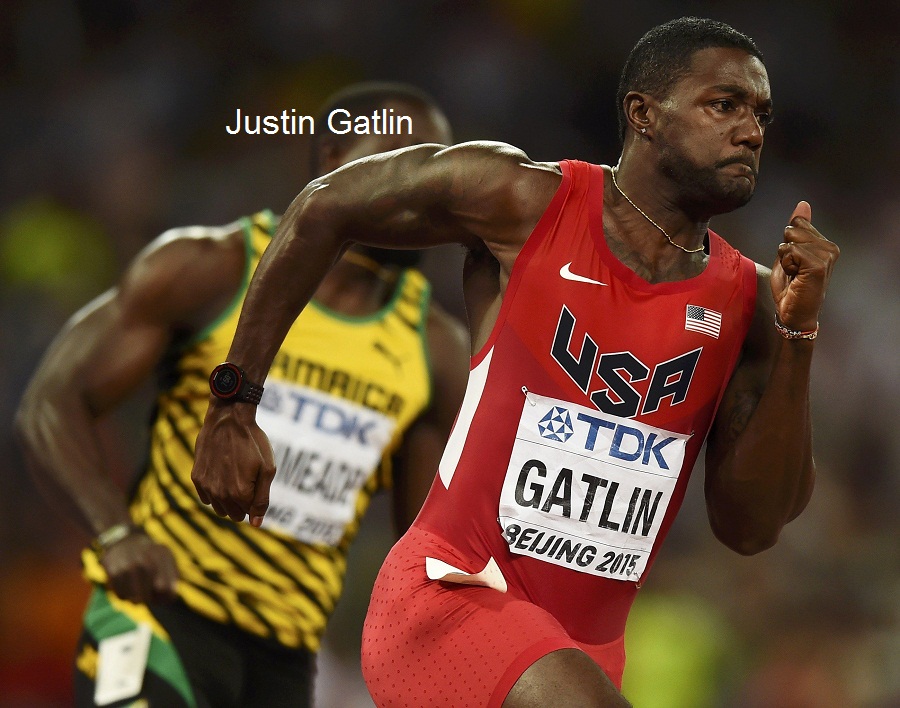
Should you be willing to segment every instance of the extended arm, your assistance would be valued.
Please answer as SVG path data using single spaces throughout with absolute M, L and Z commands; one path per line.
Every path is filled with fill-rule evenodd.
M 170 232 L 150 247 L 133 262 L 119 286 L 102 295 L 73 316 L 48 350 L 31 381 L 17 411 L 17 430 L 30 469 L 39 486 L 92 538 L 111 528 L 131 521 L 124 492 L 113 480 L 98 441 L 98 422 L 148 379 L 177 331 L 190 331 L 205 309 L 216 305 L 226 272 L 235 270 L 230 253 L 243 253 L 207 239 L 184 239 Z M 173 595 L 176 572 L 171 553 L 140 533 L 132 533 L 109 548 L 102 558 L 111 586 L 122 597 L 138 601 Z
M 752 554 L 774 545 L 783 526 L 802 512 L 812 495 L 815 473 L 809 403 L 809 381 L 814 341 L 806 339 L 786 340 L 775 331 L 774 318 L 793 331 L 811 331 L 817 328 L 818 316 L 839 250 L 810 224 L 809 206 L 802 201 L 792 216 L 772 272 L 760 268 L 756 311 L 741 358 L 720 406 L 707 446 L 706 498 L 710 521 L 717 538 L 739 553 Z
M 291 323 L 310 298 L 322 278 L 347 245 L 355 241 L 379 247 L 423 247 L 452 242 L 465 244 L 486 243 L 508 274 L 515 256 L 558 185 L 560 173 L 549 166 L 534 164 L 520 151 L 499 144 L 465 144 L 449 148 L 428 144 L 358 160 L 310 183 L 292 203 L 252 279 L 228 359 L 244 368 L 249 379 L 262 382 Z M 200 498 L 219 513 L 239 522 L 249 513 L 251 524 L 259 525 L 268 506 L 268 491 L 275 471 L 269 443 L 255 422 L 255 409 L 249 404 L 212 401 L 201 432 L 192 477 Z

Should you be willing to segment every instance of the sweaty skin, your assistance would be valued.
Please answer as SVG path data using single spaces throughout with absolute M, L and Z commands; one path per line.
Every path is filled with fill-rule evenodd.
M 253 279 L 229 356 L 254 379 L 265 373 L 287 328 L 343 249 L 355 241 L 382 247 L 421 247 L 456 242 L 469 248 L 464 283 L 472 345 L 479 348 L 492 328 L 516 257 L 561 182 L 558 164 L 533 162 L 521 150 L 499 143 L 468 143 L 449 148 L 430 144 L 358 161 L 311 183 L 296 197 Z M 790 330 L 814 330 L 839 249 L 812 226 L 810 205 L 801 201 L 789 216 L 772 270 L 758 265 L 759 293 L 751 327 L 707 442 L 706 495 L 710 521 L 717 538 L 739 553 L 755 553 L 773 545 L 784 525 L 803 510 L 811 494 L 814 477 L 808 395 L 813 341 L 781 339 L 773 325 L 775 317 Z M 695 52 L 690 70 L 663 100 L 632 91 L 623 101 L 629 127 L 619 165 L 618 181 L 623 190 L 678 243 L 690 249 L 703 243 L 710 217 L 741 207 L 752 195 L 771 104 L 768 78 L 760 60 L 738 49 L 709 48 Z M 274 466 L 263 432 L 255 424 L 253 406 L 211 404 L 200 438 L 192 477 L 201 498 L 221 514 L 258 525 L 266 511 Z M 604 231 L 612 252 L 626 265 L 649 282 L 681 281 L 704 270 L 707 255 L 677 250 L 605 180 Z M 625 701 L 572 649 L 545 655 L 526 670 L 507 698 L 506 706 L 550 705 L 560 697 L 554 676 L 564 676 L 566 687 L 579 686 L 579 696 L 566 705 L 626 705 Z

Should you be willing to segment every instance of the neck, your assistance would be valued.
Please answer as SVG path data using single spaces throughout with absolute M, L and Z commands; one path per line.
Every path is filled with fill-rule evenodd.
M 341 261 L 352 264 L 374 275 L 385 282 L 392 283 L 396 280 L 397 274 L 396 270 L 386 267 L 371 257 L 357 251 L 349 250 L 343 254 Z
M 643 279 L 650 283 L 673 282 L 687 279 L 700 274 L 706 266 L 707 256 L 703 251 L 704 239 L 706 234 L 705 225 L 701 233 L 695 235 L 696 241 L 690 241 L 681 236 L 672 238 L 679 244 L 689 244 L 687 250 L 700 249 L 691 253 L 670 244 L 658 228 L 650 223 L 647 218 L 639 213 L 614 186 L 611 173 L 607 171 L 604 190 L 603 229 L 606 242 L 611 252 L 617 259 Z M 666 213 L 669 218 L 661 217 L 661 221 L 668 225 L 674 224 L 677 214 L 660 207 L 658 202 L 655 207 L 659 213 Z M 616 176 L 619 186 L 627 193 L 620 171 Z M 694 229 L 701 225 L 693 224 Z M 686 219 L 681 215 L 684 224 Z
M 637 162 L 637 166 L 633 166 L 634 161 L 626 161 L 624 153 L 618 165 L 611 168 L 607 175 L 608 187 L 605 191 L 611 206 L 622 223 L 627 223 L 634 231 L 628 235 L 646 234 L 645 238 L 640 239 L 641 243 L 650 246 L 659 241 L 669 248 L 690 254 L 703 251 L 709 221 L 694 220 L 679 206 L 671 184 L 652 169 L 642 168 L 654 164 L 650 156 Z
M 364 254 L 352 250 L 346 252 L 328 273 L 316 291 L 314 298 L 317 302 L 338 313 L 349 316 L 366 316 L 377 312 L 393 295 L 398 275 L 398 270 L 384 266 Z

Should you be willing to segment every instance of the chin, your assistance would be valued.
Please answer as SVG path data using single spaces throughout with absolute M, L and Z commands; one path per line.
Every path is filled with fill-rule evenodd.
M 741 180 L 741 184 L 731 184 L 724 188 L 719 192 L 717 201 L 719 208 L 718 213 L 727 213 L 738 209 L 750 202 L 755 192 L 755 184 L 750 183 L 745 180 Z

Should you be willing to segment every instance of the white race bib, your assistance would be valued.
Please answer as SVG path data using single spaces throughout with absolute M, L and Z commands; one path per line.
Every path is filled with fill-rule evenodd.
M 152 635 L 149 625 L 140 622 L 135 629 L 101 640 L 98 644 L 98 661 L 95 685 L 94 701 L 99 707 L 138 695 L 141 690 L 147 664 Z
M 619 580 L 638 581 L 644 571 L 682 467 L 688 435 L 667 431 L 569 402 L 527 393 L 500 499 L 499 520 L 511 553 L 525 555 L 581 572 Z
M 269 507 L 262 527 L 287 533 L 303 542 L 336 545 L 344 534 L 346 525 L 355 517 L 358 493 L 378 464 L 391 439 L 396 423 L 392 418 L 358 404 L 303 386 L 270 379 L 266 382 L 264 394 L 257 413 L 257 422 L 269 438 L 275 454 L 276 474 L 271 487 Z

